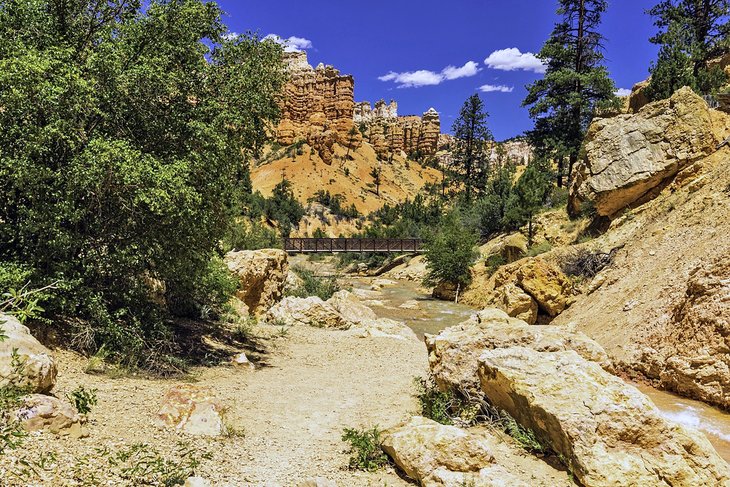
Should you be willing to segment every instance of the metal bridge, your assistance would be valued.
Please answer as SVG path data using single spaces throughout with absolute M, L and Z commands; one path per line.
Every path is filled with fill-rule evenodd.
M 298 238 L 284 238 L 284 250 L 293 253 L 343 253 L 347 252 L 358 253 L 374 253 L 378 252 L 387 253 L 420 252 L 424 251 L 422 240 L 409 238 Z

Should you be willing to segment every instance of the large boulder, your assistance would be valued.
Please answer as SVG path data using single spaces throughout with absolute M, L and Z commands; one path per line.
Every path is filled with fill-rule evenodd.
M 569 327 L 555 326 L 532 326 L 523 321 L 510 317 L 504 312 L 498 309 L 484 309 L 462 324 L 445 329 L 437 335 L 426 335 L 426 344 L 429 354 L 429 364 L 434 378 L 441 389 L 448 389 L 465 392 L 469 394 L 480 394 L 479 380 L 477 375 L 478 359 L 484 350 L 516 346 L 528 347 L 537 351 L 552 351 L 573 350 L 586 359 L 597 363 L 606 370 L 612 370 L 612 364 L 602 347 L 582 333 L 575 331 Z
M 226 428 L 223 417 L 226 408 L 217 399 L 212 389 L 188 384 L 172 387 L 165 395 L 160 408 L 155 419 L 155 424 L 161 427 L 173 428 L 191 435 L 202 436 L 220 436 L 226 433 Z
M 611 216 L 628 206 L 652 196 L 652 190 L 687 166 L 709 155 L 714 151 L 718 141 L 713 133 L 712 118 L 707 103 L 689 88 L 685 87 L 675 92 L 671 98 L 646 105 L 635 114 L 629 114 L 596 120 L 590 127 L 584 142 L 584 155 L 575 168 L 575 177 L 570 191 L 569 210 L 573 215 L 577 215 L 588 201 L 599 216 Z
M 384 432 L 381 445 L 383 449 L 406 475 L 415 481 L 422 482 L 440 467 L 452 472 L 476 472 L 494 462 L 494 457 L 485 441 L 481 438 L 457 427 L 442 425 L 432 420 L 417 416 L 411 418 L 408 422 Z
M 555 266 L 542 259 L 526 259 L 517 269 L 515 276 L 517 285 L 535 300 L 541 311 L 554 318 L 573 302 L 573 285 L 564 273 Z
M 386 318 L 379 318 L 374 320 L 362 321 L 355 323 L 349 331 L 352 335 L 362 338 L 378 337 L 385 338 L 390 338 L 402 340 L 413 340 L 418 341 L 418 337 L 415 333 L 409 326 L 402 322 Z
M 538 316 L 538 305 L 536 301 L 520 287 L 515 284 L 509 283 L 493 291 L 493 301 L 494 305 L 505 311 L 510 316 L 522 320 L 530 324 L 535 324 Z
M 49 350 L 31 335 L 29 329 L 13 316 L 0 313 L 0 338 L 0 355 L 0 387 L 11 384 L 21 387 L 28 387 L 32 392 L 45 393 L 51 390 L 55 385 L 57 373 L 56 363 Z
M 346 290 L 342 290 L 335 293 L 327 302 L 347 321 L 351 323 L 360 323 L 366 321 L 372 321 L 377 319 L 377 316 L 373 310 L 367 306 L 361 303 L 357 296 Z
M 225 262 L 230 270 L 238 277 L 240 284 L 237 295 L 248 307 L 252 314 L 260 315 L 281 299 L 286 285 L 288 273 L 288 259 L 285 251 L 278 249 L 264 249 L 264 250 L 230 252 L 225 256 Z
M 587 487 L 630 485 L 709 486 L 730 485 L 730 470 L 703 435 L 665 419 L 649 399 L 635 388 L 602 369 L 598 364 L 585 359 L 573 350 L 542 352 L 524 346 L 484 351 L 479 360 L 479 374 L 482 390 L 494 406 L 507 412 L 521 425 L 532 430 L 539 439 L 565 458 L 577 479 Z
M 333 305 L 315 296 L 305 298 L 291 297 L 287 297 L 269 309 L 265 316 L 265 320 L 269 323 L 281 323 L 289 326 L 302 325 L 324 328 L 347 329 L 353 324 L 346 320 Z
M 82 415 L 68 402 L 49 395 L 33 394 L 23 397 L 23 403 L 16 413 L 16 417 L 21 423 L 24 429 L 29 432 L 46 431 L 59 435 L 67 435 L 73 438 L 79 438 L 89 436 L 85 427 L 86 418 Z

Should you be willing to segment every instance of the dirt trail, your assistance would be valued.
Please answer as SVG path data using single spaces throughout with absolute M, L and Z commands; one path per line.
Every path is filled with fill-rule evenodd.
M 413 378 L 428 370 L 424 343 L 386 338 L 357 338 L 345 332 L 293 326 L 286 336 L 267 340 L 270 350 L 265 357 L 267 365 L 251 371 L 224 366 L 197 369 L 193 375 L 194 382 L 212 387 L 228 407 L 227 422 L 245 435 L 220 438 L 191 437 L 154 427 L 151 422 L 166 391 L 179 382 L 132 377 L 112 378 L 83 373 L 87 360 L 68 352 L 56 352 L 60 368 L 56 395 L 60 397 L 80 385 L 98 389 L 98 404 L 92 411 L 88 438 L 77 440 L 45 434 L 35 434 L 27 439 L 22 449 L 0 459 L 0 485 L 121 485 L 118 479 L 105 479 L 107 469 L 95 449 L 106 447 L 113 451 L 140 442 L 147 443 L 164 454 L 174 451 L 179 441 L 185 441 L 198 451 L 212 453 L 212 459 L 204 461 L 196 473 L 217 486 L 291 486 L 311 477 L 325 477 L 341 486 L 408 485 L 390 469 L 372 474 L 347 471 L 346 445 L 340 441 L 343 428 L 378 426 L 385 428 L 397 424 L 417 410 L 413 396 Z M 5 470 L 19 454 L 31 460 L 50 450 L 58 457 L 54 465 L 31 480 L 11 478 Z M 257 333 L 274 335 L 279 330 L 261 325 Z M 93 473 L 98 482 L 80 482 L 79 478 L 90 478 Z

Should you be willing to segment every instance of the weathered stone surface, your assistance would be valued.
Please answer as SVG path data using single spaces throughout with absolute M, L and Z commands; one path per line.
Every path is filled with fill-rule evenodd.
M 552 317 L 556 316 L 572 303 L 572 294 L 573 288 L 572 284 L 559 268 L 541 259 L 526 259 L 518 268 L 516 274 L 516 284 L 534 299 L 541 310 Z
M 0 312 L 0 335 L 4 335 L 5 339 L 0 339 L 0 387 L 11 384 L 18 386 L 31 388 L 32 392 L 44 393 L 50 391 L 55 385 L 57 373 L 56 363 L 49 350 L 31 335 L 29 329 L 12 316 Z
M 155 419 L 155 424 L 161 427 L 171 427 L 191 435 L 210 436 L 219 436 L 225 433 L 226 429 L 223 419 L 225 408 L 216 398 L 212 389 L 188 384 L 173 387 L 166 394 Z
M 649 86 L 650 80 L 648 79 L 635 84 L 632 88 L 631 93 L 628 97 L 627 102 L 627 113 L 637 113 L 642 108 L 650 102 L 646 92 L 647 87 Z
M 684 297 L 677 302 L 669 318 L 668 328 L 661 328 L 647 339 L 649 346 L 644 349 L 636 367 L 650 378 L 659 380 L 662 386 L 678 393 L 730 409 L 730 349 L 728 345 L 730 334 L 730 260 L 724 256 L 716 261 L 706 263 L 694 269 L 689 276 Z
M 355 324 L 349 331 L 356 336 L 364 338 L 373 337 L 391 338 L 405 340 L 413 340 L 418 341 L 418 337 L 409 326 L 402 322 L 385 318 L 379 318 L 379 319 L 363 321 Z
M 383 100 L 379 100 L 372 109 L 369 102 L 355 103 L 354 122 L 360 126 L 366 140 L 371 143 L 377 155 L 384 158 L 393 153 L 402 152 L 409 155 L 417 152 L 423 155 L 434 155 L 438 150 L 438 144 L 440 133 L 440 119 L 437 111 L 431 108 L 420 116 L 398 116 L 396 102 L 392 100 L 389 105 Z
M 336 293 L 326 302 L 339 312 L 343 319 L 350 323 L 358 323 L 376 320 L 377 316 L 373 310 L 361 303 L 359 299 L 353 294 L 346 290 L 341 290 Z
M 518 346 L 528 347 L 537 351 L 555 351 L 574 350 L 587 360 L 595 362 L 607 370 L 612 370 L 611 362 L 602 347 L 586 336 L 567 327 L 550 326 L 532 326 L 521 320 L 509 317 L 506 313 L 498 309 L 486 309 L 474 315 L 469 321 L 446 329 L 437 335 L 426 335 L 426 344 L 429 354 L 429 362 L 432 374 L 440 388 L 465 391 L 471 394 L 479 394 L 480 390 L 477 374 L 478 360 L 484 350 Z
M 544 352 L 523 346 L 484 351 L 479 360 L 479 374 L 482 390 L 493 404 L 511 415 L 523 426 L 532 429 L 538 437 L 567 459 L 576 478 L 587 487 L 627 485 L 669 485 L 673 486 L 730 485 L 730 470 L 703 435 L 666 420 L 646 396 L 620 379 L 604 371 L 597 363 L 586 360 L 573 350 Z
M 536 322 L 536 315 L 533 319 L 533 306 L 522 294 L 524 293 L 536 303 L 539 313 L 554 318 L 572 304 L 574 300 L 572 283 L 568 278 L 556 265 L 552 264 L 541 258 L 525 258 L 499 268 L 485 283 L 477 278 L 470 289 L 465 292 L 467 299 L 472 298 L 477 294 L 481 294 L 481 305 L 499 307 L 514 317 L 518 317 L 527 321 L 532 324 Z M 479 286 L 478 290 L 474 290 L 473 286 Z M 476 304 L 472 302 L 467 304 Z
M 336 143 L 358 147 L 361 141 L 360 131 L 356 130 L 353 122 L 354 102 L 354 80 L 352 76 L 340 74 L 338 70 L 331 66 L 325 66 L 321 64 L 314 68 L 308 64 L 306 52 L 285 53 L 285 60 L 288 64 L 289 80 L 286 85 L 282 99 L 282 115 L 277 131 L 277 138 L 281 144 L 289 145 L 298 140 L 304 140 L 318 152 L 325 163 L 331 163 L 334 155 L 333 146 Z
M 507 263 L 512 263 L 526 256 L 528 249 L 528 242 L 526 237 L 520 233 L 514 233 L 506 238 L 503 245 L 501 253 Z
M 493 464 L 494 458 L 486 442 L 481 438 L 457 427 L 443 425 L 426 418 L 415 416 L 406 423 L 384 432 L 381 447 L 409 477 L 420 482 L 431 475 L 434 471 L 440 468 L 453 472 L 478 472 L 481 468 Z
M 483 468 L 476 472 L 455 472 L 442 468 L 438 468 L 428 477 L 421 483 L 425 487 L 531 487 L 537 485 L 553 485 L 551 484 L 540 484 L 534 483 L 534 477 L 530 479 L 531 483 L 519 477 L 508 469 L 500 465 L 495 464 Z
M 49 395 L 32 394 L 23 398 L 23 404 L 16 414 L 24 429 L 29 432 L 40 431 L 48 431 L 54 434 L 67 435 L 75 438 L 88 437 L 88 432 L 85 427 L 86 421 L 85 417 L 77 412 L 73 405 L 68 402 Z
M 288 258 L 285 251 L 278 249 L 262 249 L 264 250 L 229 252 L 225 257 L 225 262 L 230 270 L 239 278 L 240 286 L 237 297 L 242 300 L 253 314 L 260 315 L 282 298 L 288 274 Z
M 569 211 L 573 214 L 579 214 L 585 202 L 591 202 L 599 216 L 611 216 L 629 205 L 651 196 L 650 192 L 666 180 L 674 176 L 683 168 L 713 153 L 718 142 L 713 132 L 710 110 L 705 102 L 688 87 L 679 90 L 669 99 L 648 104 L 637 113 L 596 120 L 589 128 L 584 144 L 584 155 L 576 167 L 574 180 L 570 190 Z
M 270 309 L 266 314 L 265 318 L 268 323 L 275 323 L 279 322 L 290 326 L 299 325 L 304 325 L 325 328 L 345 329 L 350 327 L 352 323 L 348 322 L 337 310 L 334 306 L 318 297 L 312 296 L 307 298 L 287 297 Z

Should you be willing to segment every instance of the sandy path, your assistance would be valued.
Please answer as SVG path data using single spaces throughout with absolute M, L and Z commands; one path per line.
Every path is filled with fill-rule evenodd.
M 159 380 L 131 377 L 113 378 L 84 374 L 86 360 L 68 352 L 56 352 L 60 366 L 56 395 L 60 397 L 80 385 L 97 389 L 99 402 L 92 412 L 88 438 L 77 440 L 39 433 L 27 439 L 23 449 L 0 459 L 0 485 L 126 485 L 117 480 L 82 483 L 73 471 L 82 461 L 84 476 L 92 469 L 101 480 L 106 469 L 94 451 L 100 446 L 113 450 L 139 442 L 147 443 L 164 453 L 173 451 L 180 440 L 187 441 L 198 451 L 212 453 L 212 459 L 204 460 L 197 473 L 218 486 L 291 486 L 311 477 L 321 476 L 337 482 L 339 486 L 408 485 L 391 470 L 370 474 L 345 470 L 348 458 L 340 438 L 344 427 L 393 426 L 417 410 L 413 395 L 413 378 L 428 370 L 424 343 L 384 338 L 355 338 L 345 332 L 295 326 L 285 337 L 268 340 L 270 350 L 266 358 L 268 365 L 254 370 L 243 370 L 225 366 L 197 369 L 193 375 L 194 382 L 213 388 L 223 402 L 229 406 L 228 422 L 244 432 L 244 436 L 214 438 L 192 437 L 154 427 L 152 420 L 166 391 L 180 381 Z M 32 480 L 12 479 L 3 472 L 18 454 L 31 458 L 52 450 L 58 458 L 52 468 Z M 257 332 L 264 334 L 272 331 L 262 326 Z

